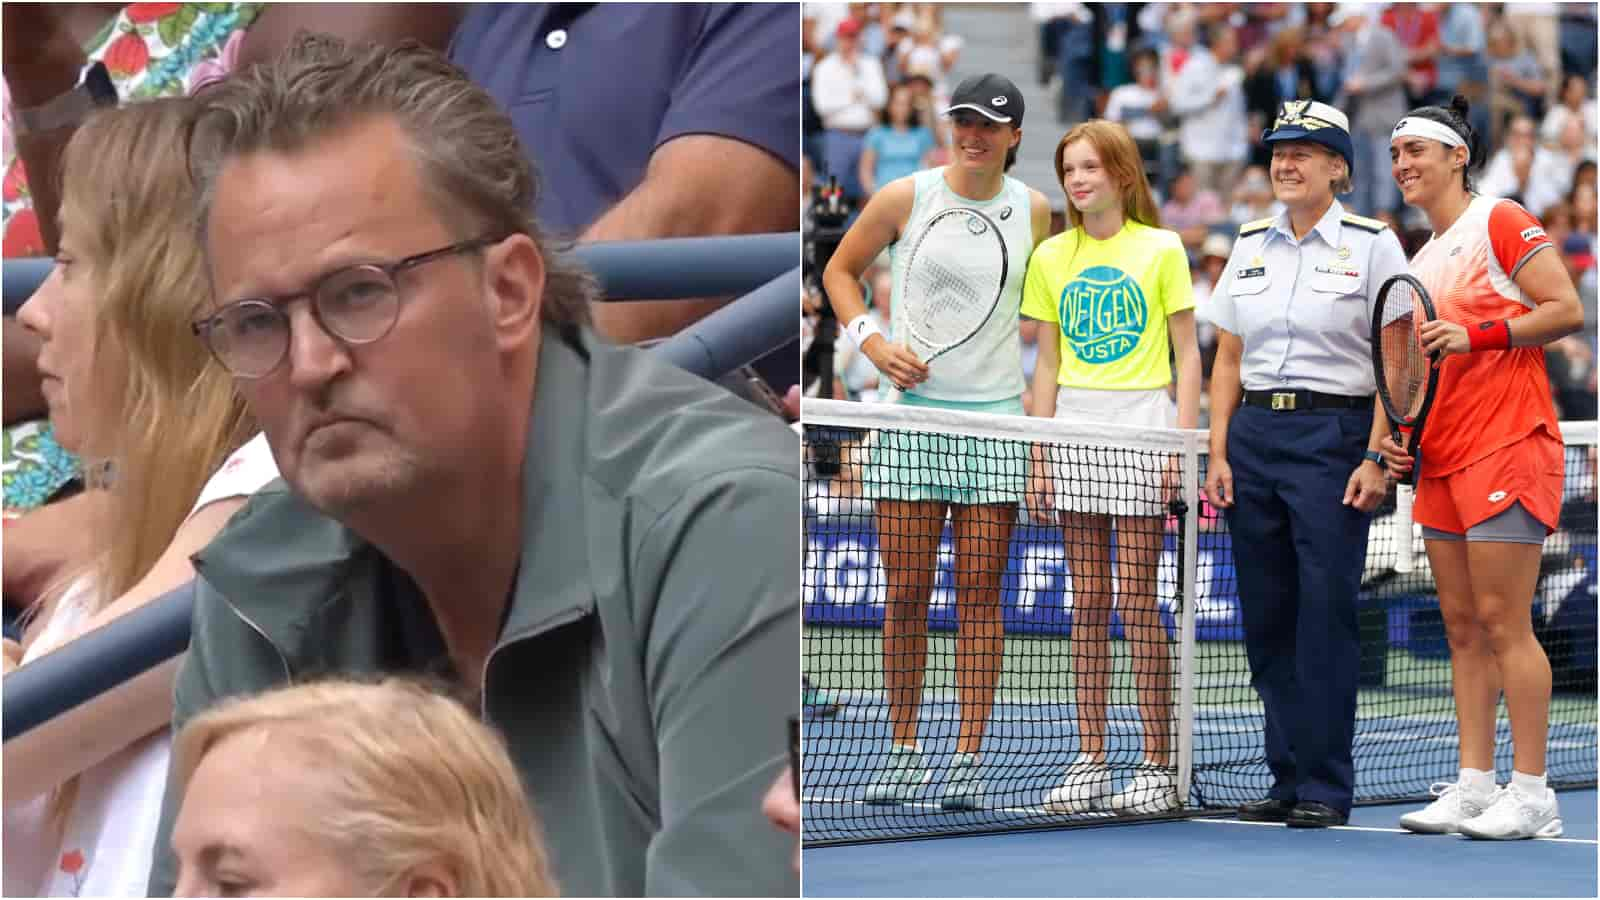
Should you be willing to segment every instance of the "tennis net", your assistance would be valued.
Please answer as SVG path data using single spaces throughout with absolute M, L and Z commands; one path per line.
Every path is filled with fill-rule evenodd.
M 806 844 L 1176 817 L 1225 809 L 1265 796 L 1270 780 L 1263 753 L 1263 716 L 1245 658 L 1231 543 L 1225 521 L 1200 496 L 1208 459 L 1204 432 L 1071 423 L 920 408 L 807 400 L 803 411 L 805 460 L 804 671 L 806 682 L 802 799 Z M 1419 530 L 1414 534 L 1415 571 L 1396 574 L 1390 500 L 1374 514 L 1358 605 L 1362 650 L 1355 746 L 1357 804 L 1426 799 L 1431 782 L 1450 778 L 1459 767 L 1448 649 Z M 1567 482 L 1561 529 L 1547 540 L 1532 614 L 1554 671 L 1547 777 L 1554 788 L 1588 786 L 1596 781 L 1595 624 L 1595 424 L 1567 423 Z M 1510 770 L 1510 728 L 1500 707 L 1496 759 L 1502 774 Z M 1034 460 L 1048 462 L 1049 484 L 1027 481 Z M 1124 528 L 1114 539 L 1104 530 L 1110 515 Z M 1042 502 L 1015 504 L 1026 493 Z M 1082 764 L 1103 757 L 1105 769 Z

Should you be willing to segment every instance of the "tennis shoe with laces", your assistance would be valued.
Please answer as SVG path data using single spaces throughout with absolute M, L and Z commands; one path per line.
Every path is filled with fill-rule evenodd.
M 958 753 L 954 757 L 947 776 L 945 789 L 939 805 L 945 810 L 978 811 L 984 809 L 984 796 L 986 787 L 981 777 L 981 768 L 978 755 L 974 753 Z
M 1461 833 L 1472 838 L 1490 840 L 1513 840 L 1558 837 L 1564 832 L 1555 793 L 1546 787 L 1537 795 L 1511 783 L 1500 790 L 1494 800 L 1481 815 L 1461 822 L 1459 828 Z
M 1412 832 L 1432 834 L 1448 834 L 1458 832 L 1463 822 L 1479 816 L 1494 803 L 1500 792 L 1500 788 L 1495 788 L 1486 793 L 1473 792 L 1460 782 L 1438 782 L 1430 786 L 1430 794 L 1437 798 L 1424 808 L 1403 815 L 1400 819 L 1400 826 Z
M 892 744 L 887 764 L 867 786 L 863 798 L 865 803 L 876 805 L 895 805 L 913 800 L 919 789 L 930 780 L 932 773 L 923 762 L 922 755 L 917 750 Z
M 1081 813 L 1103 808 L 1106 800 L 1111 794 L 1112 773 L 1105 764 L 1079 759 L 1067 767 L 1061 784 L 1049 793 L 1044 804 L 1046 809 L 1052 812 L 1066 814 Z
M 1110 798 L 1109 808 L 1116 811 L 1140 814 L 1160 813 L 1178 809 L 1181 805 L 1178 795 L 1176 774 L 1169 769 L 1153 767 L 1139 769 L 1125 787 Z

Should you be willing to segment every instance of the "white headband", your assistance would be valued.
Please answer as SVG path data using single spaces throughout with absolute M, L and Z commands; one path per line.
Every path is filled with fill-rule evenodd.
M 1407 116 L 1398 122 L 1391 135 L 1391 143 L 1402 137 L 1417 137 L 1438 141 L 1449 147 L 1466 146 L 1466 142 L 1453 128 L 1431 119 L 1417 116 Z

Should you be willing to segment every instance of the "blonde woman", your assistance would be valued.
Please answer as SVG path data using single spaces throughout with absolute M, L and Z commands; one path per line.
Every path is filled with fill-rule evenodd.
M 177 587 L 194 576 L 188 557 L 206 544 L 249 494 L 277 474 L 263 441 L 244 442 L 251 429 L 226 372 L 210 359 L 199 342 L 174 340 L 199 313 L 210 292 L 189 215 L 195 204 L 181 143 L 186 100 L 161 100 L 98 112 L 75 133 L 64 154 L 61 245 L 51 275 L 18 314 L 22 324 L 42 338 L 43 391 L 58 441 L 87 462 L 101 512 L 94 527 L 92 561 L 51 590 L 33 614 L 21 647 L 8 647 L 6 670 L 29 662 Z M 7 743 L 4 749 L 4 883 L 7 896 L 67 895 L 143 896 L 167 766 L 174 660 Z
M 414 681 L 389 677 L 377 683 L 337 680 L 309 683 L 226 700 L 187 723 L 175 741 L 173 779 L 182 801 L 171 840 L 179 865 L 177 896 L 418 896 L 549 897 L 557 891 L 535 818 L 502 738 L 461 704 Z

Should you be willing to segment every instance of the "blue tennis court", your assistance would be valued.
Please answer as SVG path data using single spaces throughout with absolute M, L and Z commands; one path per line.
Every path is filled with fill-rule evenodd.
M 1500 843 L 1406 833 L 1396 825 L 1401 814 L 1422 806 L 1418 803 L 1356 808 L 1348 826 L 1325 830 L 1302 830 L 1221 818 L 819 847 L 803 851 L 803 895 L 810 897 L 859 896 L 1025 896 L 1310 897 L 1314 896 L 1517 897 L 1596 897 L 1596 794 L 1593 789 L 1560 793 L 1565 832 L 1562 838 Z
M 954 701 L 924 702 L 920 714 L 924 754 L 934 773 L 918 800 L 895 808 L 863 804 L 864 772 L 881 765 L 889 742 L 889 715 L 880 692 L 846 692 L 832 697 L 841 705 L 832 716 L 806 721 L 804 749 L 807 761 L 802 788 L 803 813 L 809 838 L 938 831 L 977 831 L 999 826 L 1062 824 L 1108 814 L 1058 815 L 1042 809 L 1043 798 L 1060 780 L 1062 768 L 1077 750 L 1073 707 L 1067 703 L 1035 702 L 1002 696 L 991 716 L 984 759 L 990 776 L 984 812 L 945 812 L 938 807 L 946 765 L 954 750 L 958 713 Z M 1358 720 L 1357 757 L 1383 761 L 1383 770 L 1364 773 L 1357 797 L 1426 796 L 1430 784 L 1454 773 L 1456 741 L 1454 720 L 1445 715 L 1364 715 Z M 1270 782 L 1260 751 L 1262 720 L 1259 704 L 1242 703 L 1234 707 L 1196 710 L 1192 807 L 1226 806 L 1265 795 Z M 1555 698 L 1549 744 L 1552 780 L 1586 777 L 1584 771 L 1562 772 L 1556 764 L 1578 759 L 1592 767 L 1596 736 L 1592 700 Z M 1141 736 L 1135 708 L 1123 703 L 1110 708 L 1107 749 L 1116 757 L 1137 757 Z M 1511 769 L 1510 725 L 1502 716 L 1497 737 L 1497 767 L 1504 773 Z M 1374 708 L 1392 708 L 1392 703 L 1366 696 Z

